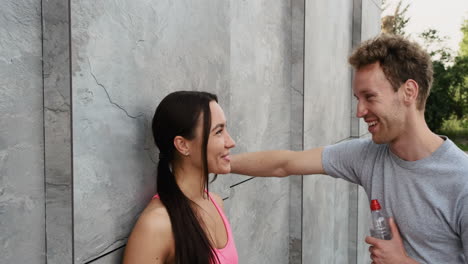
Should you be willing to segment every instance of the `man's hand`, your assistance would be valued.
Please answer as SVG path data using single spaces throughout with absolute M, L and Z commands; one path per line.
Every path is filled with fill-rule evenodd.
M 392 217 L 391 219 L 390 217 L 389 222 L 392 234 L 392 240 L 383 240 L 368 236 L 366 237 L 365 242 L 371 245 L 369 248 L 370 256 L 372 260 L 372 264 L 396 264 L 417 263 L 416 261 L 407 256 L 406 252 L 403 245 L 403 242 L 398 229 Z

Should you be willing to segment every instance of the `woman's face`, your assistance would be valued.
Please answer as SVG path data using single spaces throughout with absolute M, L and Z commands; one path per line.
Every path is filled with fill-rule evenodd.
M 226 119 L 223 111 L 219 104 L 214 101 L 210 101 L 211 121 L 211 126 L 209 134 L 207 149 L 207 153 L 208 173 L 225 174 L 229 173 L 231 169 L 230 164 L 230 149 L 234 147 L 235 143 L 227 131 L 226 123 Z M 193 157 L 197 160 L 202 161 L 201 153 L 203 118 L 200 116 L 196 131 L 196 145 L 199 146 L 199 151 L 195 151 L 201 156 L 197 157 Z

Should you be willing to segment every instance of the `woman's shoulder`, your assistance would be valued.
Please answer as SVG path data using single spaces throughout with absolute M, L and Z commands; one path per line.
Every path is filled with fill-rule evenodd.
M 166 209 L 159 199 L 153 199 L 141 214 L 129 238 L 126 248 L 125 259 L 124 263 L 149 263 L 148 260 L 159 259 L 161 262 L 156 261 L 155 263 L 163 263 L 173 258 L 174 252 L 174 243 L 170 219 Z
M 152 199 L 140 216 L 138 221 L 142 223 L 149 228 L 154 229 L 154 231 L 171 231 L 171 223 L 169 215 L 166 208 L 163 204 L 160 199 Z
M 159 239 L 163 238 L 168 240 L 172 238 L 172 230 L 170 218 L 168 213 L 165 207 L 159 199 L 152 199 L 144 210 L 139 217 L 135 225 L 134 230 L 140 236 L 147 236 L 147 239 Z

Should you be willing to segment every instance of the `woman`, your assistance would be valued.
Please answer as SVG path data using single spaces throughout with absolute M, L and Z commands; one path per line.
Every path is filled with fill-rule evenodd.
M 230 227 L 222 210 L 222 200 L 218 195 L 208 192 L 208 173 L 225 174 L 230 172 L 229 150 L 236 145 L 226 130 L 226 120 L 222 109 L 217 103 L 217 97 L 211 93 L 190 91 L 173 92 L 165 97 L 156 109 L 152 125 L 154 140 L 160 152 L 157 182 L 157 194 L 140 216 L 129 238 L 125 251 L 124 264 L 161 264 L 165 263 L 186 264 L 237 264 L 238 258 Z

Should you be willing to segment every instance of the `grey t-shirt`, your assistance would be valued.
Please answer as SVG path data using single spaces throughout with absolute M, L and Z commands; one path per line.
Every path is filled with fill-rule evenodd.
M 377 145 L 369 139 L 360 139 L 352 140 L 325 147 L 322 157 L 322 161 L 325 172 L 331 176 L 349 181 L 363 186 L 369 199 L 378 199 L 388 217 L 394 217 L 403 239 L 405 248 L 409 256 L 422 263 L 465 263 L 468 259 L 468 156 L 462 151 L 450 140 L 444 137 L 445 141 L 431 156 L 420 160 L 411 162 L 403 160 L 391 152 L 387 144 Z

